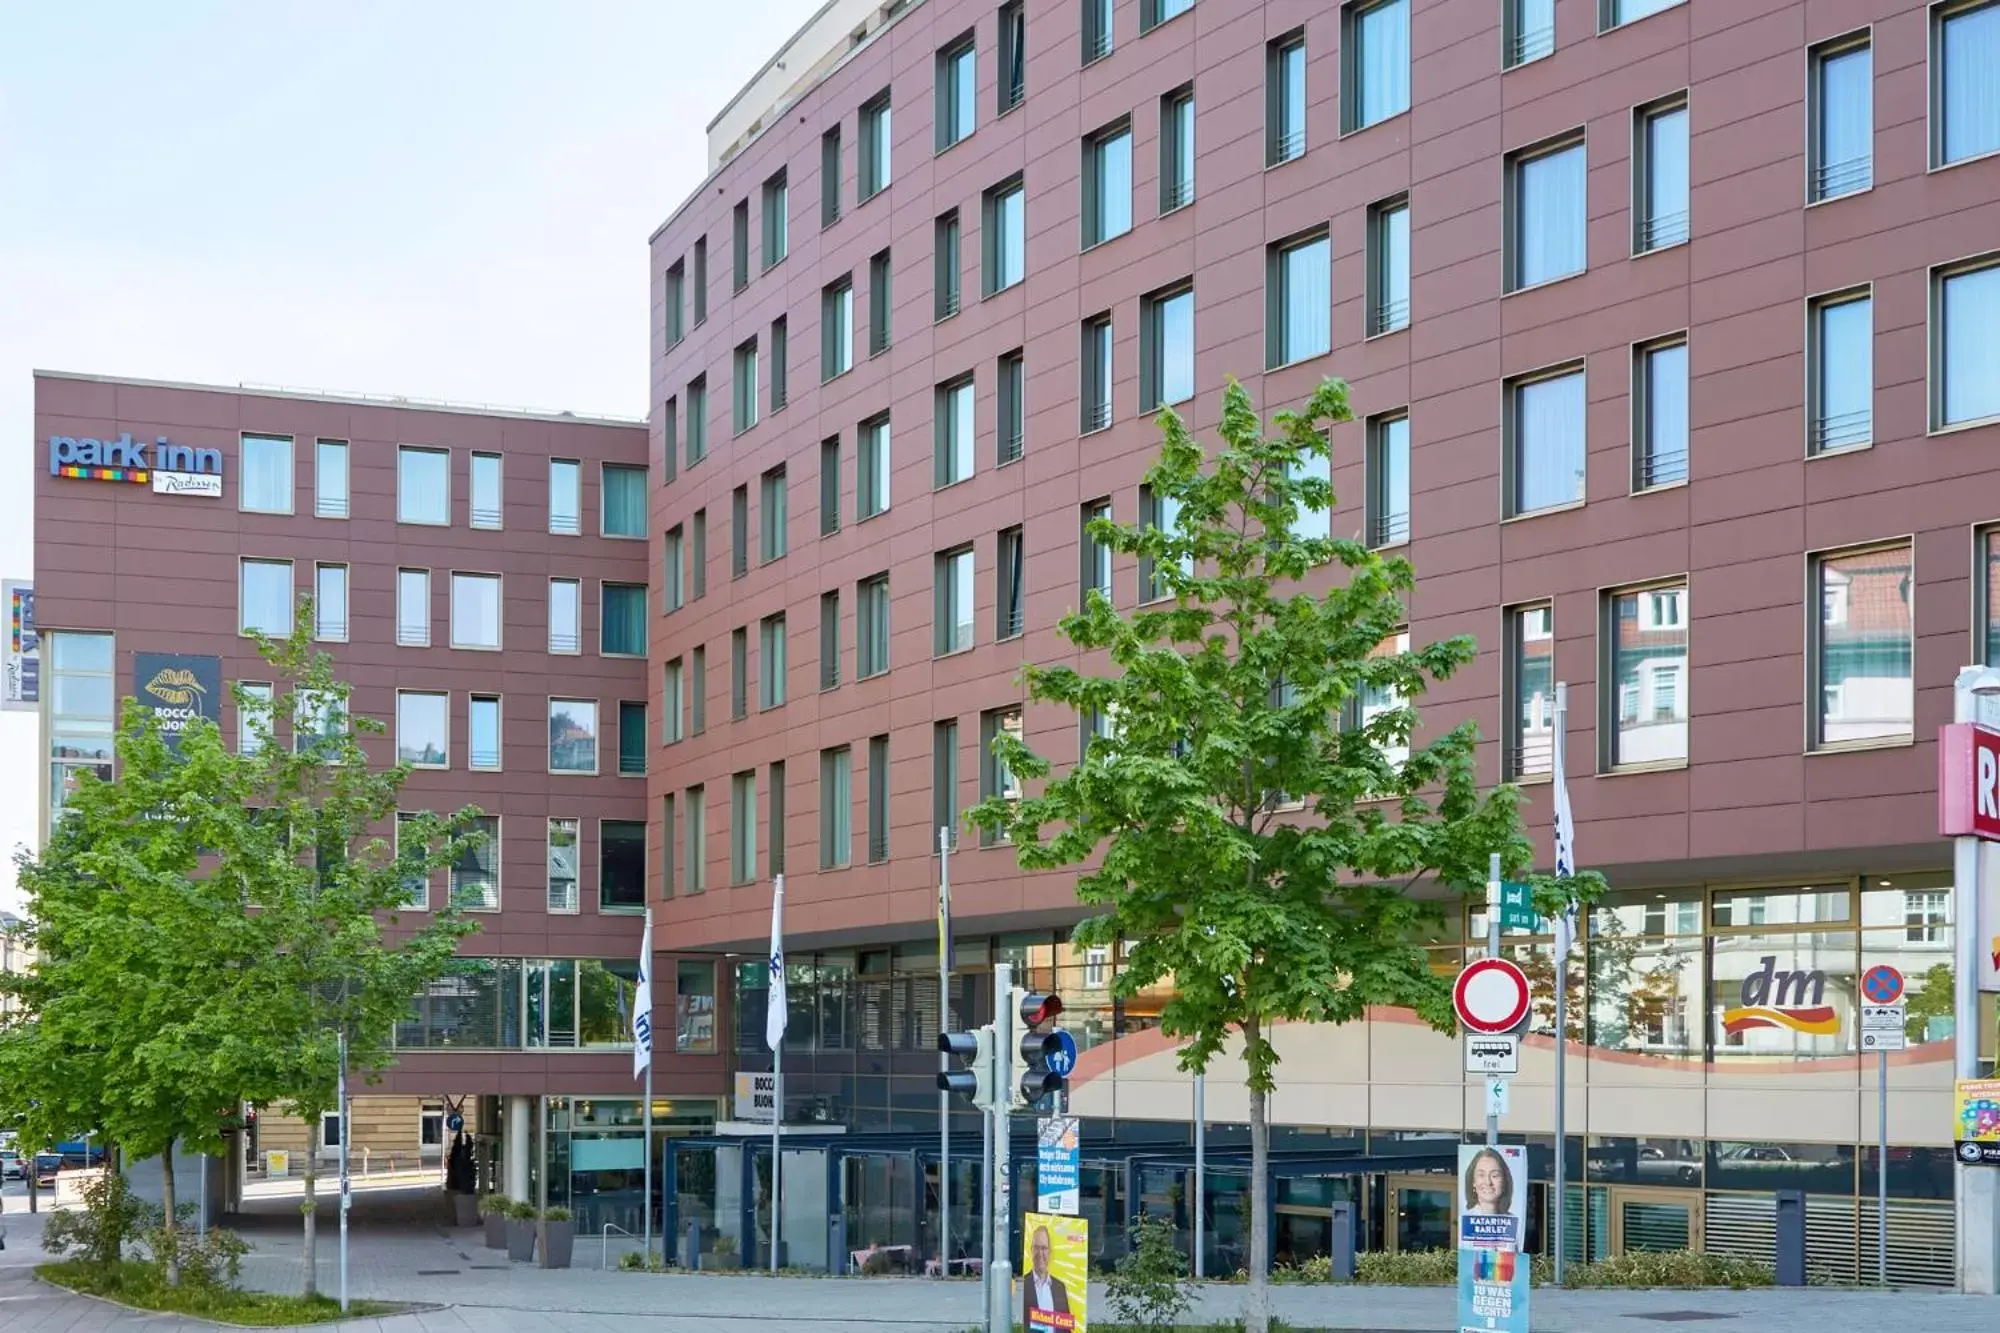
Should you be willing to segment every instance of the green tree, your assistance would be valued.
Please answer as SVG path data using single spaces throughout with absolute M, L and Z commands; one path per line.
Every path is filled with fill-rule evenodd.
M 1353 1022 L 1374 1005 L 1407 1006 L 1440 1031 L 1452 1028 L 1448 978 L 1431 971 L 1421 942 L 1441 904 L 1484 887 L 1490 852 L 1516 877 L 1533 861 L 1511 785 L 1480 795 L 1475 778 L 1476 729 L 1468 722 L 1413 746 L 1417 698 L 1474 657 L 1469 637 L 1384 652 L 1408 618 L 1402 598 L 1415 586 L 1410 565 L 1351 540 L 1300 535 L 1301 516 L 1330 512 L 1334 494 L 1310 466 L 1329 457 L 1327 426 L 1351 420 L 1345 383 L 1327 380 L 1300 412 L 1278 412 L 1268 438 L 1246 392 L 1232 380 L 1223 395 L 1220 450 L 1210 459 L 1173 411 L 1162 412 L 1163 453 L 1144 479 L 1167 526 L 1092 521 L 1090 537 L 1137 561 L 1159 597 L 1125 613 L 1096 591 L 1059 628 L 1075 648 L 1109 663 L 1103 676 L 1060 665 L 1026 669 L 1028 698 L 1074 711 L 1095 735 L 1077 764 L 1059 776 L 1022 742 L 1002 734 L 992 746 L 999 763 L 1042 789 L 1016 802 L 988 799 L 969 813 L 975 826 L 1012 839 L 1024 870 L 1079 867 L 1078 898 L 1101 911 L 1076 928 L 1077 944 L 1128 944 L 1113 990 L 1124 999 L 1170 978 L 1172 993 L 1159 1014 L 1163 1033 L 1183 1038 L 1180 1067 L 1199 1071 L 1234 1038 L 1246 1069 L 1253 1157 L 1247 1329 L 1268 1329 L 1267 1108 L 1278 1062 L 1271 1025 L 1284 1021 Z M 1596 885 L 1539 880 L 1538 902 Z

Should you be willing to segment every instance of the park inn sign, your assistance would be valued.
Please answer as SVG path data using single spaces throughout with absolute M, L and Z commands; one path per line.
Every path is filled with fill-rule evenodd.
M 220 498 L 222 494 L 222 455 L 219 449 L 176 444 L 160 435 L 150 447 L 125 432 L 114 438 L 51 436 L 48 442 L 48 466 L 51 476 L 150 485 L 155 493 Z

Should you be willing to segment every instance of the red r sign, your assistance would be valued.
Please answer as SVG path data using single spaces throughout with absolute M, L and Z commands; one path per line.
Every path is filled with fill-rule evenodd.
M 1938 746 L 1939 772 L 1939 832 L 1941 836 L 1974 836 L 2000 842 L 2000 733 L 1969 722 L 1940 727 Z

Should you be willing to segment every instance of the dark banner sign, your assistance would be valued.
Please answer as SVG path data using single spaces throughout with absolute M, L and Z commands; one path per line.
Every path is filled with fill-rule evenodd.
M 135 654 L 134 696 L 152 712 L 169 744 L 177 747 L 182 732 L 200 717 L 220 724 L 223 689 L 219 656 L 139 652 Z

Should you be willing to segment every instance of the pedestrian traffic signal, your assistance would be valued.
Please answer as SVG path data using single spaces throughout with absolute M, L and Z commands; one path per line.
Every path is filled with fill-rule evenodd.
M 998 1061 L 994 1027 L 990 1024 L 969 1032 L 942 1032 L 938 1040 L 939 1051 L 967 1062 L 964 1068 L 940 1071 L 936 1077 L 937 1086 L 944 1091 L 968 1097 L 974 1106 L 986 1108 L 995 1104 L 999 1080 L 996 1076 Z
M 1018 1046 L 1022 1069 L 1014 1099 L 1016 1106 L 1033 1106 L 1052 1093 L 1066 1090 L 1068 1077 L 1074 1062 L 1074 1044 L 1068 1033 L 1060 1029 L 1044 1030 L 1044 1025 L 1051 1023 L 1063 1012 L 1063 1002 L 1058 995 L 1037 993 L 1017 988 L 1012 993 L 1014 1013 L 1018 1015 L 1021 1033 Z

